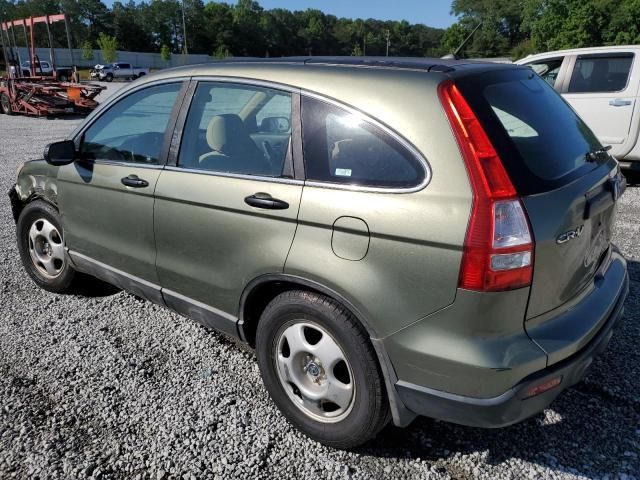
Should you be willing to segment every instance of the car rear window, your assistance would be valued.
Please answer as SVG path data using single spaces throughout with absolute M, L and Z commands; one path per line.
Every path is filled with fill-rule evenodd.
M 471 76 L 456 81 L 485 128 L 518 190 L 523 194 L 532 194 L 558 187 L 595 168 L 596 164 L 587 160 L 587 153 L 600 149 L 601 145 L 593 133 L 554 89 L 543 80 L 529 70 L 519 69 L 511 69 Z

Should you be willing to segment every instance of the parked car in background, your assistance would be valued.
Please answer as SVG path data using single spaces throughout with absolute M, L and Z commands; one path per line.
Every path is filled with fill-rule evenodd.
M 115 63 L 108 65 L 97 65 L 91 70 L 90 74 L 91 78 L 111 82 L 114 78 L 130 79 L 134 79 L 149 74 L 149 68 L 132 67 L 130 63 Z
M 36 67 L 35 76 L 53 76 L 54 72 L 53 66 L 47 61 L 36 60 Z M 57 79 L 63 82 L 66 82 L 72 79 L 73 71 L 72 67 L 62 67 L 56 66 Z M 27 77 L 31 76 L 31 61 L 23 61 L 21 64 L 22 77 Z
M 163 71 L 123 88 L 64 141 L 48 145 L 43 159 L 25 163 L 10 194 L 22 263 L 36 285 L 61 294 L 90 274 L 231 335 L 254 347 L 262 377 L 273 400 L 290 422 L 308 435 L 333 447 L 354 447 L 374 437 L 390 420 L 403 427 L 419 415 L 480 427 L 499 427 L 518 422 L 546 408 L 561 392 L 582 379 L 593 358 L 605 348 L 622 313 L 629 282 L 625 258 L 611 242 L 618 199 L 625 187 L 619 166 L 584 123 L 553 89 L 527 68 L 511 65 L 430 59 L 306 58 L 215 63 Z
M 53 69 L 48 61 L 36 61 L 35 66 L 35 70 L 36 75 L 49 76 L 53 74 Z M 21 63 L 22 75 L 25 76 L 31 76 L 31 61 L 24 61 Z
M 621 167 L 640 171 L 640 109 L 637 104 L 640 87 L 640 63 L 636 57 L 640 52 L 640 45 L 614 46 L 555 51 L 529 56 L 515 63 L 529 66 L 566 99 L 597 136 L 603 144 L 612 146 L 610 153 L 620 161 Z

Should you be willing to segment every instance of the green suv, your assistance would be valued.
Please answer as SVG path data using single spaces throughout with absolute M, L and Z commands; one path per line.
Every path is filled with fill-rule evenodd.
M 520 421 L 546 408 L 560 392 L 581 380 L 593 358 L 605 348 L 622 313 L 629 282 L 624 258 L 610 242 L 617 200 L 626 186 L 616 162 L 561 97 L 527 67 L 445 60 L 314 57 L 234 61 L 168 70 L 138 80 L 103 104 L 64 141 L 48 145 L 43 159 L 25 163 L 10 194 L 17 225 L 17 240 L 25 270 L 42 289 L 62 293 L 95 277 L 233 336 L 253 347 L 267 390 L 283 414 L 302 432 L 332 447 L 349 448 L 371 439 L 390 421 L 406 427 L 418 414 L 471 426 L 498 427 Z

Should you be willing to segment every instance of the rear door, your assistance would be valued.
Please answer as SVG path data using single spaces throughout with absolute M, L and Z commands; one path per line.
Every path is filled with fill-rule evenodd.
M 610 53 L 576 55 L 564 97 L 597 136 L 601 143 L 612 146 L 611 154 L 620 158 L 627 154 L 635 143 L 637 134 L 631 134 L 631 125 L 636 105 L 640 78 L 638 69 L 634 69 L 634 52 L 616 52 Z
M 235 334 L 233 317 L 237 316 L 241 293 L 249 282 L 262 274 L 281 273 L 294 236 L 303 182 L 294 178 L 291 142 L 292 128 L 280 133 L 286 137 L 281 148 L 265 144 L 266 140 L 256 135 L 255 119 L 268 106 L 270 110 L 269 116 L 283 118 L 289 126 L 296 125 L 297 92 L 248 84 L 201 80 L 197 85 L 187 113 L 187 101 L 183 110 L 187 120 L 179 121 L 177 129 L 183 132 L 179 148 L 172 152 L 172 164 L 161 173 L 155 192 L 155 225 L 157 252 L 157 268 L 165 300 L 170 307 L 183 313 L 204 312 L 203 322 Z
M 526 318 L 532 318 L 554 309 L 568 302 L 591 284 L 598 268 L 605 259 L 610 243 L 615 213 L 615 204 L 621 188 L 617 162 L 605 152 L 599 152 L 601 145 L 595 136 L 575 113 L 547 83 L 523 69 L 499 71 L 464 79 L 460 82 L 465 95 L 483 123 L 524 203 L 531 225 L 535 241 L 534 272 Z

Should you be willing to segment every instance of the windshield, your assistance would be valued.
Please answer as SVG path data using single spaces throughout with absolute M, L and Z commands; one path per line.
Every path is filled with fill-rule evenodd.
M 524 190 L 534 193 L 563 184 L 595 167 L 588 157 L 588 153 L 602 149 L 601 145 L 593 133 L 556 91 L 538 76 L 524 69 L 515 69 L 482 74 L 474 78 L 473 84 L 465 79 L 463 93 L 482 122 L 511 176 L 521 178 Z

